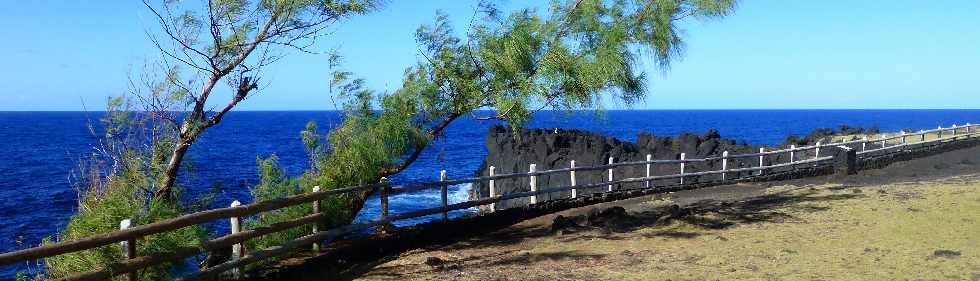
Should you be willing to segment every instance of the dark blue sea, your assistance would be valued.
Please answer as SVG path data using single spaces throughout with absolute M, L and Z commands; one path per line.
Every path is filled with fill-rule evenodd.
M 103 114 L 96 112 L 0 112 L 0 198 L 0 253 L 38 245 L 42 238 L 56 235 L 76 208 L 76 195 L 69 178 L 79 159 L 92 152 L 99 140 L 87 130 L 88 120 L 97 121 Z M 675 135 L 683 131 L 700 132 L 716 127 L 725 138 L 744 139 L 750 143 L 779 144 L 790 134 L 803 135 L 816 128 L 843 125 L 869 127 L 876 126 L 887 132 L 905 129 L 926 129 L 980 121 L 980 110 L 637 110 L 633 111 L 605 111 L 598 115 L 588 112 L 569 113 L 539 112 L 527 127 L 550 128 L 559 127 L 589 130 L 635 142 L 638 131 L 652 132 L 658 135 Z M 325 129 L 341 121 L 339 112 L 283 112 L 233 112 L 226 116 L 220 125 L 208 130 L 189 151 L 193 169 L 183 172 L 180 182 L 190 197 L 200 195 L 218 182 L 223 187 L 212 207 L 225 207 L 233 200 L 250 201 L 249 189 L 257 182 L 256 158 L 276 154 L 289 173 L 299 175 L 308 164 L 299 134 L 309 120 L 315 120 Z M 477 169 L 486 153 L 485 134 L 493 122 L 462 119 L 447 128 L 445 135 L 424 152 L 416 163 L 391 179 L 397 184 L 438 180 L 439 170 L 447 170 L 451 178 L 471 176 Z M 397 196 L 390 202 L 394 213 L 436 206 L 440 203 L 437 191 Z M 10 279 L 17 270 L 36 269 L 41 266 L 23 264 L 0 268 L 0 279 Z M 359 215 L 359 221 L 378 217 L 378 200 L 373 198 Z M 468 186 L 453 186 L 450 201 L 458 202 L 466 199 Z M 215 227 L 215 234 L 226 232 L 222 227 Z M 414 224 L 431 218 L 400 223 Z

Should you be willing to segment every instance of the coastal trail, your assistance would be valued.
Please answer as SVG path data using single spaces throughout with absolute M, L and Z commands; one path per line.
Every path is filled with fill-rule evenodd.
M 728 185 L 625 200 L 572 209 L 525 221 L 497 231 L 451 243 L 409 251 L 382 260 L 362 272 L 353 273 L 358 280 L 669 280 L 794 279 L 855 280 L 935 279 L 980 280 L 980 244 L 975 236 L 980 230 L 980 148 L 974 147 L 898 163 L 846 177 L 829 176 L 786 181 Z

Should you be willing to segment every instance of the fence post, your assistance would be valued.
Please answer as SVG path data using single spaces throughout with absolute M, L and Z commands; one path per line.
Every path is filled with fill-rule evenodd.
M 817 143 L 816 141 L 815 155 L 815 159 L 820 157 L 820 149 L 821 143 L 819 140 Z
M 836 154 L 833 159 L 834 165 L 835 174 L 841 176 L 857 174 L 856 161 L 857 157 L 855 151 L 849 147 L 841 145 L 838 150 Z
M 880 138 L 881 138 L 881 146 L 882 148 L 886 148 L 887 147 L 887 143 L 886 137 L 887 139 L 887 134 L 882 134 Z
M 536 168 L 536 164 L 530 164 L 529 166 L 530 182 L 530 188 L 531 192 L 535 192 L 538 191 L 537 184 Z M 530 199 L 532 205 L 537 203 L 537 194 L 533 194 Z
M 231 234 L 236 234 L 241 232 L 241 217 L 230 217 Z M 243 254 L 243 244 L 239 243 L 232 245 L 232 253 L 231 260 L 238 260 L 242 258 Z M 241 272 L 239 267 L 236 267 L 231 270 L 232 275 L 237 279 L 241 279 Z M 230 204 L 230 207 L 237 207 L 241 205 L 241 204 L 237 199 Z
M 942 135 L 943 131 L 941 126 L 940 126 L 936 129 L 938 130 L 937 133 L 938 138 L 937 136 L 937 138 L 941 139 L 942 137 Z
M 442 207 L 445 208 L 448 206 L 448 185 L 442 183 L 440 187 L 441 189 L 441 199 Z M 440 182 L 443 182 L 447 180 L 447 174 L 446 170 L 440 170 Z M 448 221 L 448 210 L 444 209 L 442 215 L 442 221 Z
M 391 184 L 390 180 L 383 176 L 380 180 L 381 185 L 382 185 L 380 197 L 381 203 L 381 219 L 386 219 L 390 214 L 389 201 L 389 197 L 391 190 Z M 387 223 L 381 228 L 382 232 L 386 232 L 385 226 L 391 225 L 389 221 L 389 223 Z
M 920 142 L 925 142 L 925 140 L 926 134 L 924 130 L 921 130 L 919 131 L 920 135 Z
M 971 133 L 971 125 L 970 123 L 966 123 L 966 133 L 969 134 Z
M 489 182 L 489 197 L 493 197 L 496 196 L 495 185 L 495 181 L 492 177 L 495 175 L 495 167 L 490 165 L 489 170 L 489 175 L 491 178 Z M 491 203 L 490 206 L 490 211 L 495 213 L 496 209 L 496 203 Z
M 608 170 L 608 182 L 610 183 L 608 186 L 608 191 L 611 192 L 613 191 L 613 185 L 611 184 L 613 181 L 613 169 L 611 166 Z M 614 160 L 613 157 L 609 157 L 608 162 L 609 165 L 612 165 Z
M 729 152 L 726 150 L 727 151 L 723 151 L 722 158 L 722 170 L 723 172 L 721 173 L 722 179 L 722 181 L 724 181 L 728 178 L 726 178 L 727 174 L 725 171 L 727 171 L 727 167 L 728 159 Z
M 758 174 L 761 175 L 765 174 L 764 173 L 764 159 L 765 155 L 764 154 L 759 156 L 759 165 L 760 169 Z M 760 146 L 759 153 L 763 153 L 765 152 L 765 148 Z
M 795 162 L 795 153 L 796 145 L 791 145 L 790 148 L 789 158 L 789 163 L 791 163 Z
M 570 175 L 570 184 L 573 188 L 571 190 L 571 196 L 573 199 L 578 197 L 577 196 L 577 189 L 573 187 L 577 186 L 576 185 L 575 166 L 576 168 L 575 161 L 576 160 L 571 160 L 570 165 L 570 170 L 571 168 Z
M 645 177 L 648 178 L 651 176 L 651 171 L 652 163 L 648 163 L 652 161 L 652 155 L 647 153 L 646 157 L 646 161 L 648 162 L 645 167 L 646 169 L 645 173 Z M 645 181 L 645 185 L 646 189 L 651 187 L 651 182 L 652 181 L 649 180 Z
M 320 199 L 312 202 L 313 211 L 312 209 L 313 214 L 317 214 L 321 212 L 321 204 Z M 318 220 L 317 222 L 312 224 L 312 234 L 319 232 L 320 224 Z M 319 242 L 314 242 L 312 245 L 312 250 L 315 252 L 319 251 L 320 247 L 321 246 Z M 321 191 L 320 186 L 314 186 L 312 192 L 316 193 Z M 382 207 L 384 207 L 385 202 L 384 193 L 382 193 Z
M 957 125 L 955 124 L 953 124 L 952 129 L 952 136 L 956 136 L 957 132 Z
M 869 140 L 868 136 L 866 135 L 863 137 L 861 151 L 866 151 L 867 143 Z
M 684 184 L 685 164 L 687 164 L 683 161 L 686 159 L 686 153 L 681 153 L 680 156 L 680 160 L 682 161 L 680 164 L 680 184 Z
M 132 259 L 136 258 L 136 240 L 131 238 L 130 240 L 122 241 L 120 243 L 122 254 L 124 260 Z M 120 222 L 119 230 L 124 230 L 129 228 L 133 225 L 131 219 L 126 219 L 121 221 Z M 137 280 L 137 271 L 133 271 L 126 274 L 126 280 L 131 281 Z
M 901 139 L 901 143 L 903 146 L 907 144 L 907 133 L 904 131 L 902 131 Z

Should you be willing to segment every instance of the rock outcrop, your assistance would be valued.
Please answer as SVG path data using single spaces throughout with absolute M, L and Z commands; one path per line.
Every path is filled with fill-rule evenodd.
M 530 164 L 535 163 L 539 171 L 569 167 L 570 161 L 575 160 L 578 167 L 596 166 L 606 164 L 610 156 L 617 162 L 646 160 L 647 153 L 657 160 L 679 159 L 681 153 L 685 153 L 688 160 L 720 156 L 727 150 L 731 155 L 757 153 L 760 147 L 729 139 L 723 139 L 717 129 L 698 135 L 685 132 L 675 137 L 664 137 L 646 133 L 639 133 L 636 143 L 626 142 L 614 138 L 580 130 L 544 129 L 525 129 L 516 134 L 502 126 L 490 127 L 486 142 L 488 153 L 476 176 L 487 176 L 491 165 L 495 167 L 495 174 L 520 173 L 528 172 Z M 528 178 L 497 180 L 495 184 L 497 194 L 506 194 L 530 190 Z M 539 188 L 571 186 L 568 172 L 538 176 L 537 183 Z M 578 185 L 603 182 L 607 179 L 607 171 L 576 171 L 576 180 Z M 619 167 L 614 170 L 614 178 L 645 177 L 646 166 L 641 165 L 626 167 Z M 721 169 L 721 160 L 686 164 L 685 173 Z M 680 164 L 662 164 L 651 166 L 651 175 L 676 174 L 680 172 Z M 729 159 L 728 169 L 758 166 L 759 157 Z M 489 192 L 487 182 L 480 182 L 471 191 L 470 198 L 485 198 Z M 529 198 L 520 198 L 497 203 L 498 209 L 529 204 Z M 788 154 L 768 155 L 764 160 L 766 165 L 788 162 Z M 570 191 L 538 195 L 538 201 L 569 197 Z M 716 174 L 700 177 L 685 177 L 685 183 L 703 180 L 717 180 L 721 176 Z M 604 191 L 606 186 L 579 190 L 580 195 Z M 681 179 L 665 179 L 652 183 L 658 185 L 678 184 Z M 628 183 L 614 188 L 640 188 L 646 183 Z M 812 157 L 812 152 L 795 152 L 796 160 Z

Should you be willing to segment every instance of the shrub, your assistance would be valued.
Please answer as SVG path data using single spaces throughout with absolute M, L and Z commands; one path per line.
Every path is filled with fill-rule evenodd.
M 66 227 L 61 232 L 57 240 L 73 240 L 118 230 L 120 220 L 131 219 L 134 224 L 146 224 L 175 217 L 182 213 L 179 205 L 152 199 L 152 192 L 146 188 L 151 182 L 145 170 L 132 166 L 140 161 L 131 159 L 121 173 L 107 177 L 102 181 L 92 184 L 101 188 L 93 188 L 81 195 L 77 213 L 71 217 Z M 61 278 L 97 269 L 122 260 L 121 250 L 118 245 L 108 245 L 102 247 L 50 257 L 45 260 L 48 278 Z M 172 251 L 176 248 L 198 246 L 207 233 L 203 227 L 196 226 L 148 236 L 137 240 L 137 255 L 146 256 Z M 177 262 L 150 267 L 139 272 L 139 280 L 158 280 L 169 279 L 174 271 L 183 269 L 185 263 Z M 44 244 L 51 243 L 52 239 L 47 239 Z M 135 159 L 139 158 L 129 154 Z
M 162 115 L 135 112 L 131 109 L 129 100 L 124 97 L 109 98 L 106 115 L 101 119 L 103 136 L 90 159 L 80 160 L 76 185 L 79 195 L 78 209 L 56 239 L 62 241 L 80 239 L 117 230 L 122 220 L 129 219 L 136 225 L 147 224 L 176 217 L 188 209 L 181 204 L 179 191 L 170 199 L 153 198 L 159 182 L 163 175 L 167 154 L 173 151 L 176 131 L 172 124 L 164 122 Z M 119 245 L 108 245 L 102 247 L 45 258 L 46 277 L 50 279 L 64 278 L 76 274 L 96 270 L 121 261 L 122 255 Z M 139 238 L 136 242 L 136 256 L 151 256 L 155 254 L 170 252 L 181 247 L 196 247 L 208 235 L 203 226 L 195 226 Z M 186 266 L 185 262 L 176 262 L 150 267 L 139 271 L 139 280 L 155 280 L 170 279 L 172 274 Z M 50 245 L 55 239 L 47 238 L 41 243 Z M 95 125 L 90 124 L 91 134 L 96 135 Z M 197 205 L 207 205 L 201 201 Z

